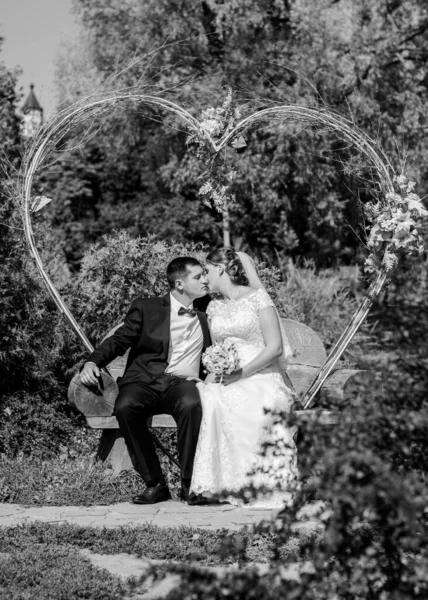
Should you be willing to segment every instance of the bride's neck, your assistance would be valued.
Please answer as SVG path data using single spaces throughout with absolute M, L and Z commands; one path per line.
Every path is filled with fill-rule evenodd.
M 220 290 L 220 291 L 224 298 L 232 300 L 236 299 L 238 296 L 242 294 L 242 286 L 238 285 L 236 285 L 230 282 L 230 283 L 224 285 L 224 288 Z

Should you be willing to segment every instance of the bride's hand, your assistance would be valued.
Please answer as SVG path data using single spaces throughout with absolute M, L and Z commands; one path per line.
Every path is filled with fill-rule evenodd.
M 216 377 L 214 373 L 209 373 L 206 377 L 204 381 L 206 383 L 216 382 Z
M 242 379 L 243 375 L 242 372 L 242 368 L 234 371 L 230 374 L 224 374 L 221 383 L 226 386 L 238 381 Z

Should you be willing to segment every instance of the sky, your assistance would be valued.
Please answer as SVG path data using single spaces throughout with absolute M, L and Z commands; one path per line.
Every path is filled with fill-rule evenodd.
M 22 105 L 29 91 L 31 82 L 35 85 L 34 91 L 47 116 L 54 111 L 56 95 L 53 81 L 55 68 L 54 60 L 61 41 L 77 39 L 77 26 L 75 22 L 75 17 L 71 13 L 72 0 L 0 0 L 0 35 L 3 39 L 3 44 L 0 50 L 0 60 L 10 69 L 20 66 L 23 72 L 18 81 L 18 92 L 22 87 L 23 97 L 19 104 Z

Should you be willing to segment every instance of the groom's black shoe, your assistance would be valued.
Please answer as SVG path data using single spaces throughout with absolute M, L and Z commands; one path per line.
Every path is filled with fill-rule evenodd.
M 156 485 L 152 486 L 147 486 L 144 492 L 140 494 L 133 497 L 132 502 L 135 504 L 153 504 L 171 499 L 171 495 L 164 479 L 161 479 Z

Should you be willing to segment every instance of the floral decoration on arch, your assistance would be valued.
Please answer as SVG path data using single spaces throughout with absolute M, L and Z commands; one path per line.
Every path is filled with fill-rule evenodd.
M 212 142 L 218 143 L 233 130 L 242 116 L 241 108 L 236 105 L 232 89 L 229 87 L 226 99 L 220 108 L 208 107 L 201 113 L 200 127 L 202 136 L 193 131 L 189 134 L 186 143 L 189 145 L 196 144 L 196 157 L 203 161 L 208 168 L 199 178 L 205 178 L 205 183 L 199 188 L 199 194 L 203 199 L 205 205 L 216 209 L 220 212 L 227 206 L 233 205 L 236 200 L 235 195 L 231 190 L 231 186 L 236 177 L 236 171 L 227 164 L 227 147 L 219 153 L 215 152 Z M 246 147 L 246 142 L 241 134 L 231 142 L 230 146 L 235 150 Z
M 420 198 L 414 191 L 415 183 L 407 179 L 403 174 L 394 178 L 401 193 L 386 193 L 385 201 L 374 204 L 367 204 L 364 208 L 365 215 L 370 223 L 372 223 L 367 244 L 370 253 L 365 262 L 365 269 L 367 273 L 374 273 L 384 270 L 389 273 L 396 267 L 402 255 L 421 255 L 425 248 L 419 229 L 421 225 L 422 218 L 428 216 L 428 211 L 424 207 Z
M 403 255 L 420 255 L 426 250 L 420 231 L 422 219 L 428 216 L 428 210 L 425 209 L 419 196 L 414 193 L 415 183 L 408 180 L 404 173 L 393 177 L 399 192 L 384 191 L 384 200 L 364 205 L 363 212 L 370 226 L 366 228 L 368 235 L 367 247 L 369 252 L 364 265 L 365 273 L 376 275 L 383 272 L 389 276 Z M 235 203 L 236 199 L 231 188 L 237 174 L 235 169 L 229 166 L 227 160 L 227 149 L 239 150 L 247 145 L 242 134 L 231 138 L 231 142 L 218 153 L 213 147 L 213 143 L 219 145 L 236 126 L 242 116 L 242 107 L 236 104 L 232 89 L 229 87 L 226 99 L 220 107 L 208 107 L 201 112 L 200 132 L 191 131 L 187 139 L 187 145 L 196 145 L 196 156 L 206 164 L 208 168 L 199 178 L 206 180 L 198 191 L 205 205 L 221 212 Z

